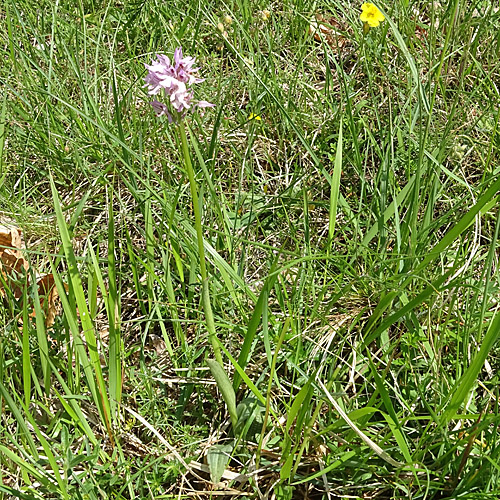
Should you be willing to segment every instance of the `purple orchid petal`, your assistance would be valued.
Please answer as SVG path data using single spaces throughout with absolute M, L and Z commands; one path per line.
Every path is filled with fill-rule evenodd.
M 210 103 L 206 101 L 198 101 L 196 104 L 197 107 L 204 108 L 215 107 L 215 104 Z
M 158 117 L 168 113 L 168 109 L 166 105 L 156 100 L 155 100 L 151 102 L 150 103 Z
M 194 107 L 205 108 L 214 107 L 214 105 L 205 101 L 193 101 L 194 93 L 188 86 L 205 81 L 195 75 L 200 69 L 194 67 L 196 59 L 192 57 L 183 57 L 182 48 L 178 47 L 174 52 L 173 60 L 166 56 L 161 54 L 156 55 L 156 59 L 150 65 L 144 64 L 148 72 L 145 78 L 145 87 L 147 87 L 149 95 L 156 95 L 163 89 L 170 103 L 170 107 L 158 101 L 154 100 L 151 104 L 155 112 L 159 116 L 166 115 L 170 122 L 180 119 L 186 114 L 187 110 Z M 170 109 L 176 110 L 174 114 L 177 118 L 173 118 Z
M 176 69 L 181 63 L 182 61 L 182 47 L 179 47 L 175 49 L 174 54 L 174 65 Z

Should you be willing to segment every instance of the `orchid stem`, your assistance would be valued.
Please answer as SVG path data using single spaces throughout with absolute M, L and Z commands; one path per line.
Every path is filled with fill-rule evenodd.
M 202 283 L 202 302 L 205 315 L 205 320 L 210 342 L 212 346 L 215 358 L 218 363 L 223 367 L 223 362 L 220 348 L 217 339 L 214 319 L 211 304 L 210 290 L 206 264 L 201 215 L 201 208 L 199 204 L 198 191 L 194 172 L 191 160 L 184 123 L 180 120 L 179 128 L 185 165 L 188 175 L 195 219 L 195 225 L 197 236 L 198 250 L 200 262 L 200 268 Z

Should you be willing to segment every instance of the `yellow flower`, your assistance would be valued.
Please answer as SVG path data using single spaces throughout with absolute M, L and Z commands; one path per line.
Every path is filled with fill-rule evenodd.
M 253 114 L 255 113 L 250 113 L 249 118 L 249 120 L 254 120 L 261 121 L 261 117 L 258 115 Z
M 362 22 L 367 24 L 371 27 L 378 27 L 380 23 L 385 20 L 384 16 L 381 12 L 374 4 L 370 3 L 364 3 L 362 6 L 362 13 L 360 14 L 360 18 Z
M 264 21 L 268 21 L 271 15 L 271 12 L 269 10 L 265 9 L 264 10 L 260 12 L 261 19 Z

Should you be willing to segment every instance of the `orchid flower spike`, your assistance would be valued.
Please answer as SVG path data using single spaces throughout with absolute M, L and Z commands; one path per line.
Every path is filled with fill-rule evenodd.
M 197 76 L 199 68 L 194 67 L 196 60 L 192 57 L 183 57 L 182 48 L 178 47 L 174 52 L 173 61 L 167 56 L 163 55 L 157 55 L 157 59 L 152 61 L 151 65 L 144 64 L 148 72 L 145 78 L 145 85 L 148 89 L 148 95 L 155 96 L 163 92 L 167 98 L 168 105 L 157 100 L 154 100 L 150 103 L 157 116 L 166 115 L 170 123 L 177 122 L 186 115 L 187 110 L 197 107 L 204 108 L 215 106 L 207 101 L 195 101 L 193 91 L 190 86 L 194 84 L 200 83 L 205 80 Z

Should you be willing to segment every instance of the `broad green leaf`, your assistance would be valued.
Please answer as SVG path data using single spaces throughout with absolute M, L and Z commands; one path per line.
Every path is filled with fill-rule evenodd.
M 238 419 L 237 414 L 235 393 L 231 383 L 226 373 L 220 364 L 216 360 L 208 359 L 206 361 L 210 369 L 225 402 L 230 416 L 233 428 L 236 429 Z
M 230 444 L 221 445 L 223 444 L 215 444 L 208 449 L 207 456 L 207 461 L 210 471 L 211 481 L 215 484 L 219 483 L 230 459 L 233 446 Z

